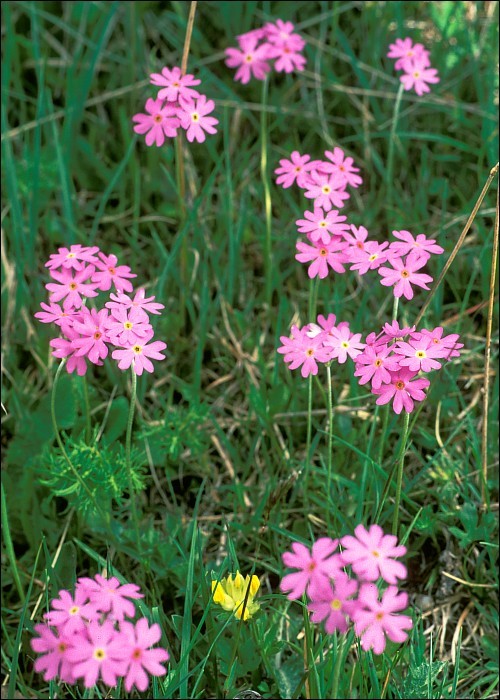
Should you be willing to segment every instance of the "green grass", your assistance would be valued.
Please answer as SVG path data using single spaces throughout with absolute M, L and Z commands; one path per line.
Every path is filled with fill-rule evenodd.
M 381 241 L 400 228 L 437 238 L 446 255 L 429 263 L 435 279 L 456 242 L 498 155 L 497 3 L 443 2 L 299 2 L 199 2 L 187 68 L 202 79 L 204 92 L 215 100 L 220 132 L 203 144 L 185 145 L 186 217 L 180 208 L 174 144 L 150 149 L 133 133 L 131 119 L 150 95 L 148 73 L 180 63 L 189 4 L 184 2 L 2 2 L 2 268 L 3 466 L 2 613 L 2 668 L 11 697 L 91 697 L 74 687 L 59 688 L 33 671 L 32 628 L 59 589 L 106 566 L 125 581 L 138 583 L 146 594 L 140 611 L 160 623 L 171 658 L 169 674 L 153 682 L 148 697 L 232 697 L 249 688 L 266 697 L 332 697 L 338 654 L 338 698 L 495 698 L 498 693 L 498 486 L 498 326 L 493 331 L 489 416 L 483 416 L 484 359 L 497 181 L 493 182 L 459 253 L 426 312 L 423 324 L 462 334 L 464 354 L 433 377 L 427 400 L 411 418 L 399 521 L 408 550 L 410 606 L 415 625 L 409 641 L 379 657 L 363 652 L 354 636 L 344 648 L 302 616 L 301 603 L 290 603 L 279 591 L 282 553 L 293 541 L 348 534 L 357 523 L 377 521 L 390 532 L 394 513 L 395 477 L 384 491 L 399 450 L 402 419 L 390 412 L 385 441 L 379 444 L 383 411 L 374 412 L 374 399 L 352 376 L 350 365 L 333 365 L 333 478 L 326 493 L 328 431 L 326 371 L 313 380 L 311 465 L 305 477 L 308 383 L 286 368 L 276 348 L 293 323 L 308 323 L 311 285 L 303 266 L 295 261 L 296 221 L 310 205 L 298 190 L 277 188 L 271 171 L 294 149 L 320 159 L 325 149 L 339 144 L 360 166 L 364 181 L 341 212 Z M 75 496 L 74 481 L 63 469 L 50 417 L 50 394 L 57 366 L 48 344 L 55 333 L 32 317 L 46 297 L 46 260 L 59 246 L 80 242 L 117 255 L 167 308 L 154 324 L 157 338 L 168 342 L 167 360 L 138 380 L 131 466 L 137 481 L 142 554 L 138 551 L 125 477 L 112 497 L 112 535 L 107 535 L 99 518 Z M 236 44 L 234 36 L 275 18 L 291 19 L 307 41 L 307 67 L 301 75 L 272 74 L 264 108 L 260 82 L 240 85 L 223 62 L 223 49 Z M 111 361 L 87 375 L 94 456 L 86 463 L 98 490 L 99 464 L 123 464 L 130 379 Z M 349 321 L 353 331 L 367 333 L 391 318 L 392 297 L 373 275 L 330 276 L 318 284 L 317 312 Z M 403 92 L 390 177 L 389 148 L 399 78 L 384 53 L 397 36 L 410 36 L 428 47 L 442 80 L 427 97 Z M 210 601 L 210 582 L 238 569 L 261 577 L 261 612 L 246 625 L 227 618 Z M 77 376 L 60 377 L 55 412 L 66 448 L 80 460 L 87 419 L 83 384 Z M 483 509 L 481 489 L 481 428 L 489 420 L 487 507 Z M 427 296 L 420 290 L 413 301 L 400 304 L 400 319 L 412 324 Z M 315 662 L 309 676 L 303 671 L 306 651 Z

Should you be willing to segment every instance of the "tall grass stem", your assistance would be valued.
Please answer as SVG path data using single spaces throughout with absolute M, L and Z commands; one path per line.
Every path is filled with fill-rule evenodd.
M 131 452 L 131 440 L 135 409 L 135 405 L 137 393 L 137 377 L 132 364 L 131 369 L 131 392 L 129 413 L 128 417 L 126 435 L 126 443 L 125 447 L 126 453 L 126 466 L 130 500 L 132 508 L 132 514 L 136 538 L 137 547 L 139 552 L 141 551 L 139 525 L 139 521 L 136 502 L 134 492 L 132 475 Z
M 260 123 L 261 164 L 261 176 L 264 194 L 265 230 L 266 235 L 265 240 L 265 301 L 269 308 L 271 304 L 273 287 L 272 245 L 272 207 L 268 167 L 268 124 L 267 105 L 269 82 L 267 78 L 263 81 L 262 92 L 262 107 Z
M 397 128 L 399 117 L 402 95 L 405 88 L 401 82 L 396 96 L 390 134 L 386 176 L 387 208 L 390 209 L 392 204 L 393 184 L 394 159 L 395 143 L 397 136 Z
M 403 432 L 402 430 L 400 450 L 398 456 L 396 480 L 396 494 L 394 512 L 392 530 L 392 534 L 397 536 L 398 530 L 398 525 L 399 511 L 401 499 L 402 483 L 404 460 L 408 436 L 409 428 L 410 413 L 405 411 L 404 415 Z

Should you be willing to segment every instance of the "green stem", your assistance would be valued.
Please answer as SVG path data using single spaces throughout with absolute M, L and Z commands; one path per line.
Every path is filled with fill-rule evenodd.
M 395 296 L 394 299 L 393 305 L 392 320 L 393 322 L 397 320 L 397 317 L 399 305 L 399 300 L 400 298 Z
M 320 698 L 317 671 L 317 667 L 314 659 L 313 638 L 310 621 L 307 608 L 307 601 L 305 595 L 303 598 L 303 612 L 305 636 L 305 641 L 306 651 L 304 660 L 306 664 L 306 698 Z
M 308 378 L 308 402 L 307 425 L 306 454 L 306 476 L 309 472 L 310 460 L 311 434 L 312 436 L 312 375 L 310 374 Z
M 85 491 L 92 502 L 96 511 L 98 512 L 105 522 L 109 532 L 110 532 L 109 514 L 104 512 L 100 506 L 94 495 L 71 461 L 66 451 L 58 429 L 55 411 L 55 403 L 57 386 L 60 375 L 67 361 L 63 358 L 56 372 L 52 389 L 51 399 L 50 403 L 52 423 L 57 443 L 71 471 L 83 490 Z
M 398 457 L 396 491 L 395 506 L 392 529 L 392 534 L 397 536 L 398 530 L 398 521 L 402 487 L 403 467 L 406 448 L 407 443 L 410 414 L 405 411 L 403 430 L 400 449 Z
M 2 530 L 8 558 L 10 561 L 12 573 L 19 595 L 22 605 L 25 601 L 25 596 L 19 575 L 16 558 L 11 537 L 7 511 L 7 507 L 3 483 L 1 485 L 1 516 Z
M 338 640 L 338 636 L 339 635 L 335 634 L 337 643 L 335 644 L 337 653 L 335 661 L 334 671 L 333 674 L 332 689 L 330 697 L 333 698 L 337 698 L 339 697 L 338 693 L 340 674 L 342 662 L 344 655 L 344 650 L 346 635 L 343 636 L 339 645 Z
M 86 418 L 85 441 L 88 445 L 91 438 L 91 429 L 90 408 L 88 386 L 86 377 L 84 374 L 83 378 L 83 390 L 85 409 Z
M 264 206 L 266 225 L 265 254 L 265 301 L 270 308 L 273 288 L 272 244 L 271 236 L 272 232 L 272 209 L 268 167 L 267 136 L 267 102 L 269 82 L 267 78 L 263 81 L 262 92 L 262 106 L 260 126 L 261 154 L 261 176 L 264 194 Z
M 400 108 L 402 96 L 404 89 L 403 83 L 401 83 L 396 97 L 390 134 L 388 157 L 386 174 L 387 208 L 390 209 L 392 203 L 393 183 L 394 152 Z
M 309 300 L 308 317 L 310 321 L 315 321 L 317 302 L 319 282 L 319 277 L 315 277 L 315 278 L 311 280 L 310 285 Z
M 126 463 L 129 492 L 132 509 L 132 514 L 135 531 L 137 547 L 139 552 L 141 551 L 140 543 L 139 522 L 136 502 L 134 492 L 132 476 L 131 453 L 131 440 L 134 417 L 137 388 L 137 377 L 132 364 L 131 369 L 131 375 L 132 383 L 129 412 L 127 425 L 126 438 Z
M 332 387 L 331 368 L 331 364 L 329 361 L 326 365 L 327 373 L 327 379 L 328 387 L 327 391 L 328 401 L 328 470 L 327 499 L 329 504 L 330 493 L 332 480 L 332 453 L 333 431 L 333 410 Z M 331 510 L 328 507 L 328 516 Z

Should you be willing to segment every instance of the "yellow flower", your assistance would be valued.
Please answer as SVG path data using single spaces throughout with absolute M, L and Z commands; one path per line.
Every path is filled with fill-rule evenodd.
M 261 608 L 258 603 L 253 600 L 260 586 L 259 578 L 255 575 L 243 577 L 238 570 L 233 578 L 231 574 L 219 581 L 212 580 L 211 584 L 214 602 L 222 606 L 225 611 L 234 611 L 237 618 L 247 620 Z

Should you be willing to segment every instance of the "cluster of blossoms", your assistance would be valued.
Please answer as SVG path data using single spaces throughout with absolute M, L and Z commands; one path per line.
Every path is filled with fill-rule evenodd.
M 142 598 L 139 587 L 134 584 L 121 585 L 117 578 L 106 578 L 98 574 L 93 578 L 78 578 L 74 596 L 67 590 L 59 590 L 59 596 L 51 601 L 51 610 L 43 616 L 46 622 L 35 625 L 34 630 L 38 636 L 31 640 L 32 649 L 40 655 L 35 662 L 35 670 L 44 674 L 44 680 L 49 681 L 58 677 L 61 682 L 75 684 L 79 678 L 83 678 L 84 686 L 91 689 L 100 679 L 106 686 L 115 687 L 119 678 L 124 678 L 125 691 L 129 692 L 135 687 L 142 692 L 147 689 L 149 682 L 148 673 L 154 676 L 165 676 L 166 670 L 162 664 L 168 660 L 170 654 L 163 648 L 150 648 L 161 639 L 161 629 L 155 622 L 150 626 L 146 618 L 130 621 L 136 614 L 136 608 L 132 600 Z
M 274 60 L 274 71 L 289 73 L 295 71 L 303 71 L 307 60 L 301 53 L 306 43 L 300 35 L 294 32 L 294 26 L 291 22 L 278 19 L 275 23 L 269 22 L 262 27 L 237 36 L 239 48 L 229 48 L 225 50 L 226 59 L 225 64 L 231 68 L 237 68 L 235 80 L 245 84 L 253 77 L 259 80 L 264 80 L 271 69 L 270 62 Z
M 150 342 L 155 335 L 147 312 L 159 315 L 164 305 L 154 302 L 155 296 L 146 297 L 143 289 L 137 290 L 133 298 L 128 295 L 134 291 L 130 279 L 137 277 L 128 266 L 118 264 L 116 255 L 105 255 L 97 246 L 89 247 L 76 244 L 66 248 L 59 248 L 57 253 L 51 255 L 46 265 L 53 280 L 45 286 L 49 292 L 49 304 L 41 303 L 42 310 L 34 315 L 41 323 L 53 323 L 59 327 L 62 336 L 49 341 L 55 358 L 66 358 L 66 371 L 83 376 L 87 370 L 87 360 L 96 365 L 102 365 L 109 352 L 108 344 L 114 346 L 112 358 L 118 361 L 118 367 L 123 370 L 132 366 L 137 375 L 141 375 L 143 371 L 152 372 L 154 368 L 151 359 L 162 360 L 166 358 L 162 352 L 167 346 L 163 341 Z M 107 292 L 113 286 L 117 293 L 111 293 L 103 309 L 88 308 L 85 304 L 87 298 L 96 298 L 100 292 Z
M 306 594 L 309 600 L 308 608 L 314 623 L 324 622 L 325 630 L 329 635 L 335 631 L 346 633 L 351 622 L 364 650 L 373 649 L 374 654 L 380 654 L 385 650 L 387 636 L 392 642 L 401 643 L 405 641 L 413 624 L 410 616 L 397 614 L 408 607 L 408 594 L 398 591 L 398 583 L 407 577 L 406 567 L 396 559 L 406 554 L 406 547 L 397 544 L 397 536 L 386 535 L 378 525 L 371 525 L 368 530 L 362 525 L 357 525 L 353 535 L 344 536 L 340 540 L 324 537 L 317 540 L 310 551 L 305 545 L 296 542 L 292 544 L 292 551 L 282 554 L 283 564 L 298 571 L 284 575 L 280 587 L 290 600 L 295 600 Z M 389 584 L 381 594 L 376 582 L 380 579 Z M 342 551 L 336 551 L 340 543 Z
M 219 604 L 225 611 L 234 612 L 235 618 L 246 620 L 252 617 L 261 607 L 254 599 L 260 587 L 260 583 L 259 578 L 255 575 L 243 577 L 238 570 L 234 576 L 229 575 L 221 580 L 211 580 L 211 586 L 214 603 Z
M 145 141 L 147 146 L 162 146 L 166 137 L 172 138 L 177 136 L 177 128 L 185 129 L 188 141 L 204 142 L 206 138 L 205 132 L 209 134 L 215 134 L 218 120 L 210 115 L 215 107 L 214 102 L 193 88 L 202 82 L 191 74 L 183 74 L 179 67 L 168 68 L 164 67 L 160 73 L 150 74 L 150 82 L 160 88 L 156 98 L 149 98 L 145 105 L 146 114 L 140 112 L 131 118 L 135 122 L 134 131 L 139 134 L 146 134 Z
M 429 380 L 420 375 L 441 368 L 442 362 L 460 356 L 459 334 L 443 335 L 443 327 L 416 331 L 415 326 L 400 328 L 398 322 L 386 323 L 379 334 L 371 333 L 366 337 L 365 342 L 361 342 L 361 333 L 352 333 L 347 321 L 336 323 L 336 315 L 330 314 L 326 317 L 318 315 L 317 323 L 310 323 L 300 329 L 292 325 L 291 338 L 284 335 L 280 338 L 283 344 L 277 349 L 291 369 L 301 368 L 301 373 L 304 378 L 318 373 L 318 363 L 328 363 L 336 359 L 341 365 L 351 358 L 355 364 L 354 376 L 358 377 L 361 386 L 370 382 L 372 393 L 378 397 L 376 403 L 380 405 L 393 401 L 393 410 L 398 414 L 404 409 L 408 414 L 413 411 L 415 403 L 423 401 L 426 396 L 424 392 L 430 384 Z
M 401 75 L 400 80 L 406 91 L 413 89 L 420 96 L 431 91 L 429 85 L 439 83 L 438 71 L 431 67 L 429 51 L 420 43 L 413 44 L 411 38 L 407 37 L 403 39 L 397 38 L 394 44 L 389 44 L 389 50 L 387 57 L 395 60 L 395 70 L 402 70 L 403 74 Z

